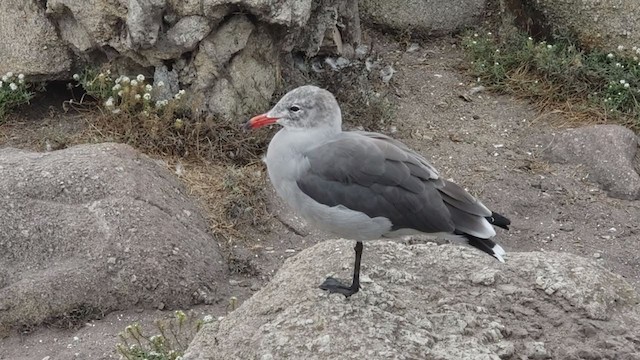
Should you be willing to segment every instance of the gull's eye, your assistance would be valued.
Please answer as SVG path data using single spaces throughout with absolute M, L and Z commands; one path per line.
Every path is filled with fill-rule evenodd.
M 288 109 L 293 112 L 297 112 L 301 109 L 299 107 L 294 105 L 295 106 L 292 106 Z

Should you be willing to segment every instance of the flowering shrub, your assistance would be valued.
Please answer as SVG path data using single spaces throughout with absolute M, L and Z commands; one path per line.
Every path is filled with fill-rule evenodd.
M 126 327 L 124 332 L 119 335 L 121 343 L 117 345 L 117 350 L 124 359 L 131 360 L 180 360 L 190 342 L 203 325 L 214 321 L 213 317 L 208 315 L 201 319 L 197 319 L 195 316 L 186 314 L 179 310 L 174 312 L 174 317 L 168 321 L 156 321 L 155 325 L 158 333 L 151 336 L 144 334 L 141 326 L 137 323 Z
M 33 96 L 33 93 L 29 91 L 29 84 L 26 82 L 23 74 L 16 75 L 9 71 L 0 78 L 0 121 L 5 117 L 8 111 L 12 108 L 22 104 L 28 103 Z
M 181 104 L 186 92 L 182 90 L 175 94 L 173 99 L 157 99 L 156 93 L 152 84 L 150 84 L 144 75 L 140 74 L 132 78 L 122 75 L 114 78 L 110 70 L 99 72 L 91 70 L 87 70 L 82 74 L 76 74 L 72 76 L 85 90 L 89 95 L 102 102 L 103 107 L 114 114 L 119 114 L 123 112 L 129 115 L 142 115 L 149 117 L 154 115 L 161 116 L 166 112 L 170 112 Z M 165 86 L 164 82 L 159 82 L 156 86 L 161 87 Z
M 94 113 L 91 117 L 91 129 L 97 137 L 103 140 L 127 143 L 146 153 L 204 159 L 226 161 L 239 165 L 244 165 L 254 162 L 267 143 L 268 133 L 264 131 L 249 138 L 235 120 L 225 119 L 218 119 L 187 106 L 188 94 L 185 90 L 179 90 L 170 95 L 161 80 L 154 82 L 142 75 L 128 76 L 115 74 L 107 69 L 99 70 L 88 69 L 73 76 L 77 87 L 82 87 L 86 92 L 81 99 L 75 98 L 64 103 L 65 108 L 81 109 L 88 104 L 93 107 L 95 103 L 85 103 L 85 96 L 95 99 L 101 114 Z M 74 84 L 70 84 L 70 88 L 74 89 Z
M 529 98 L 544 105 L 553 104 L 560 107 L 564 102 L 571 111 L 582 111 L 593 119 L 593 112 L 599 113 L 602 118 L 612 118 L 640 131 L 640 128 L 640 49 L 636 47 L 629 49 L 619 45 L 616 51 L 609 53 L 597 50 L 584 51 L 565 38 L 556 38 L 553 43 L 542 41 L 538 42 L 522 32 L 512 31 L 504 33 L 499 37 L 491 33 L 469 33 L 463 39 L 463 45 L 471 61 L 471 72 L 482 82 L 500 91 L 510 93 Z

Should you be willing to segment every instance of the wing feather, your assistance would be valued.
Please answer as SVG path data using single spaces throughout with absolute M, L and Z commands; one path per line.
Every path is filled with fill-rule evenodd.
M 419 166 L 420 162 L 402 151 L 387 144 L 382 145 L 373 139 L 361 136 L 347 135 L 313 149 L 306 155 L 310 165 L 309 169 L 301 175 L 297 182 L 300 189 L 316 201 L 329 206 L 344 206 L 352 210 L 363 212 L 370 217 L 386 217 L 393 223 L 393 230 L 407 228 L 425 232 L 452 232 L 454 228 L 449 212 L 434 184 L 430 180 L 433 175 L 430 171 Z

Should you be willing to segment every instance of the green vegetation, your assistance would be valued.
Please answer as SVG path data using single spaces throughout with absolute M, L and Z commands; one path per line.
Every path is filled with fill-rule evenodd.
M 29 91 L 29 85 L 25 80 L 25 76 L 22 74 L 15 75 L 11 72 L 8 73 L 2 76 L 0 80 L 0 123 L 9 111 L 13 108 L 22 104 L 28 103 L 32 98 L 34 94 Z
M 144 333 L 142 327 L 137 323 L 126 327 L 124 332 L 119 335 L 121 342 L 117 346 L 117 350 L 124 359 L 131 360 L 177 360 L 182 357 L 189 344 L 195 335 L 202 327 L 206 323 L 213 322 L 213 318 L 209 315 L 202 319 L 198 319 L 192 314 L 188 315 L 179 310 L 174 313 L 174 318 L 167 321 L 158 320 L 154 323 L 157 331 L 155 335 L 150 336 Z
M 596 50 L 585 51 L 566 38 L 557 36 L 553 42 L 536 41 L 523 31 L 511 30 L 496 34 L 490 32 L 478 33 L 468 33 L 463 38 L 463 43 L 471 62 L 470 70 L 480 81 L 496 90 L 532 100 L 543 108 L 558 108 L 571 114 L 574 118 L 592 121 L 606 121 L 620 123 L 636 130 L 640 130 L 640 106 L 638 102 L 640 95 L 640 49 L 636 48 L 629 49 L 619 46 L 617 52 L 609 53 Z
M 268 134 L 264 131 L 249 138 L 239 124 L 194 113 L 187 104 L 186 91 L 180 90 L 166 99 L 165 87 L 169 85 L 158 81 L 153 86 L 143 74 L 131 77 L 122 75 L 115 77 L 109 69 L 98 70 L 88 69 L 81 74 L 77 74 L 73 77 L 89 96 L 97 101 L 103 115 L 93 117 L 92 123 L 99 139 L 127 143 L 147 153 L 165 156 L 177 156 L 198 160 L 205 159 L 240 165 L 244 165 L 257 161 L 265 145 Z M 86 104 L 86 96 L 68 101 L 67 105 L 81 110 Z M 95 103 L 89 103 L 92 108 Z

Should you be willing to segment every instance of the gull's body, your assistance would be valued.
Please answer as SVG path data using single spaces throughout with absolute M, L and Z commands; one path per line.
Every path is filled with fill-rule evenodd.
M 503 262 L 504 250 L 490 239 L 496 234 L 492 225 L 508 228 L 509 220 L 493 212 L 457 185 L 441 179 L 437 171 L 421 156 L 400 142 L 381 134 L 364 132 L 342 132 L 340 109 L 332 93 L 313 86 L 304 86 L 287 93 L 270 112 L 252 119 L 247 126 L 256 127 L 279 122 L 283 127 L 270 142 L 265 160 L 270 179 L 278 194 L 295 212 L 317 227 L 341 237 L 359 241 L 356 250 L 356 269 L 359 275 L 359 263 L 362 246 L 360 241 L 420 233 L 446 233 L 463 240 Z M 357 277 L 354 271 L 354 283 L 349 288 L 331 279 L 320 287 L 330 291 L 340 292 L 348 296 L 358 291 Z

